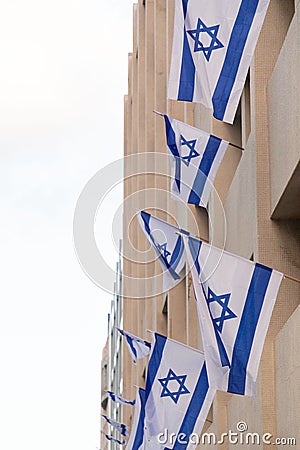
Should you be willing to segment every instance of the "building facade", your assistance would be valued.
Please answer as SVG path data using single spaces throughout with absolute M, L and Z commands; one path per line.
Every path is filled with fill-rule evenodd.
M 139 0 L 133 7 L 133 50 L 128 59 L 128 90 L 124 105 L 124 161 L 123 308 L 123 328 L 145 339 L 151 338 L 146 330 L 156 331 L 201 350 L 202 344 L 190 275 L 168 292 L 162 292 L 159 266 L 136 220 L 136 208 L 143 209 L 171 223 L 178 223 L 193 234 L 200 236 L 231 252 L 264 264 L 299 279 L 300 275 L 300 81 L 300 0 L 271 0 L 258 41 L 234 123 L 230 125 L 213 119 L 211 111 L 199 104 L 167 100 L 167 85 L 173 36 L 174 0 Z M 272 434 L 273 442 L 276 437 L 295 438 L 300 444 L 300 361 L 297 346 L 300 340 L 300 283 L 284 278 L 282 282 L 268 331 L 261 360 L 255 398 L 244 397 L 218 392 L 207 419 L 206 430 L 219 436 L 229 430 L 236 431 L 238 422 L 245 421 L 249 432 Z M 159 111 L 225 139 L 231 143 L 219 170 L 207 210 L 193 205 L 184 206 L 169 196 L 170 170 L 166 156 L 167 152 L 163 119 L 152 110 Z M 133 399 L 136 385 L 144 387 L 147 360 L 139 360 L 135 367 L 125 347 L 123 353 L 123 395 Z M 132 419 L 132 408 L 124 407 L 122 421 L 130 426 Z M 226 439 L 216 447 L 229 450 L 237 447 Z M 269 448 L 268 444 L 261 442 L 254 448 Z
M 114 292 L 110 312 L 108 316 L 108 336 L 106 344 L 103 350 L 101 369 L 101 413 L 109 417 L 113 420 L 118 422 L 122 422 L 122 410 L 121 405 L 111 400 L 107 393 L 108 390 L 118 394 L 122 394 L 123 386 L 123 374 L 122 369 L 123 353 L 122 340 L 118 328 L 123 329 L 123 309 L 122 286 L 122 247 L 120 242 L 119 251 L 120 257 L 116 267 L 116 280 L 114 284 Z M 103 432 L 116 439 L 123 440 L 117 431 L 107 423 L 105 419 L 101 417 L 101 430 L 102 430 L 100 446 L 101 450 L 115 450 L 119 447 L 117 443 L 107 440 Z

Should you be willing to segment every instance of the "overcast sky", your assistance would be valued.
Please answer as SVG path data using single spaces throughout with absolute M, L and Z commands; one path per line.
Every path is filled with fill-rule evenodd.
M 12 0 L 2 2 L 0 20 L 0 205 L 1 209 L 0 234 L 1 275 L 0 292 L 0 448 L 4 450 L 93 450 L 99 445 L 100 383 L 100 362 L 107 329 L 107 318 L 111 297 L 94 285 L 81 269 L 74 251 L 72 239 L 72 220 L 77 199 L 85 184 L 102 167 L 123 155 L 123 97 L 127 90 L 127 55 L 132 47 L 132 0 L 51 0 Z M 110 240 L 110 222 L 113 211 L 108 216 L 97 219 L 106 223 L 105 240 Z M 113 266 L 117 256 L 112 245 L 105 249 Z

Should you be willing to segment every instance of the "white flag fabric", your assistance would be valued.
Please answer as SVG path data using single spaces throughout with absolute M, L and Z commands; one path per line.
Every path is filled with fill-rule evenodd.
M 136 336 L 118 328 L 118 330 L 125 338 L 127 346 L 135 364 L 136 364 L 137 360 L 143 358 L 149 354 L 151 349 L 151 344 L 148 342 Z
M 229 253 L 191 237 L 184 239 L 187 255 L 191 270 L 199 318 L 210 385 L 220 390 L 238 394 L 251 396 L 255 395 L 255 384 L 257 377 L 260 359 L 270 319 L 283 274 L 263 265 Z
M 137 388 L 136 400 L 132 425 L 130 435 L 127 443 L 126 450 L 139 450 L 143 446 L 144 438 L 144 432 L 145 410 L 145 390 L 141 388 Z
M 133 406 L 135 404 L 135 400 L 131 401 L 127 400 L 124 398 L 118 395 L 111 391 L 105 391 L 107 392 L 109 396 L 114 402 L 119 403 L 123 405 L 129 405 Z
M 145 435 L 146 448 L 149 441 L 151 448 L 159 447 L 164 443 L 163 447 L 174 450 L 178 448 L 182 450 L 192 448 L 193 444 L 190 439 L 192 434 L 200 435 L 215 394 L 215 390 L 209 387 L 205 361 L 203 353 L 199 351 L 154 332 L 151 353 L 146 380 L 145 423 L 146 428 Z M 175 433 L 176 439 L 171 441 L 170 433 Z M 166 442 L 161 441 L 162 437 L 167 431 L 168 435 L 163 437 Z
M 172 288 L 185 274 L 181 274 L 181 272 L 184 267 L 186 259 L 184 252 L 184 246 L 182 238 L 179 232 L 190 234 L 182 230 L 143 211 L 138 212 L 138 220 L 147 238 L 151 244 L 159 260 L 163 273 L 163 290 L 166 291 Z
M 105 415 L 102 415 L 103 418 L 121 434 L 124 436 L 128 436 L 128 431 L 127 426 L 121 423 L 115 421 Z
M 174 35 L 168 90 L 168 98 L 171 99 L 202 103 L 207 107 L 213 110 L 213 116 L 226 122 L 233 123 L 236 111 L 266 12 L 269 4 L 269 0 L 232 0 L 228 1 L 212 0 L 175 0 Z
M 170 117 L 164 114 L 167 144 L 170 151 L 174 157 L 174 173 L 172 182 L 171 191 L 176 199 L 189 203 L 206 207 L 208 202 L 216 175 L 229 143 L 217 137 L 184 123 Z

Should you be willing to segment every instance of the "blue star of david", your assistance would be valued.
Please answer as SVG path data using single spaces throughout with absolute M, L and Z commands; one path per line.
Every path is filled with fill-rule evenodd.
M 208 295 L 206 299 L 209 307 L 210 303 L 217 302 L 222 308 L 221 315 L 218 317 L 212 317 L 213 322 L 216 329 L 221 333 L 222 333 L 224 322 L 226 320 L 232 319 L 237 317 L 235 313 L 228 307 L 229 300 L 231 295 L 230 293 L 217 296 L 209 287 L 208 290 Z
M 189 394 L 190 392 L 186 387 L 184 384 L 187 377 L 187 375 L 185 375 L 177 376 L 173 370 L 170 368 L 166 378 L 158 379 L 163 388 L 160 397 L 171 397 L 171 398 L 176 405 L 181 395 L 185 394 Z M 168 387 L 168 383 L 173 380 L 177 381 L 179 386 L 177 391 L 171 392 L 169 388 Z
M 216 25 L 208 27 L 202 22 L 200 18 L 198 18 L 197 25 L 196 29 L 192 30 L 188 30 L 187 33 L 191 36 L 194 41 L 194 52 L 202 51 L 207 61 L 209 61 L 211 56 L 212 52 L 217 49 L 223 48 L 224 46 L 217 37 L 220 25 Z M 206 33 L 211 39 L 210 45 L 206 46 L 200 39 L 200 33 Z
M 159 250 L 159 251 L 163 253 L 163 257 L 167 260 L 167 258 L 172 254 L 167 250 L 166 246 L 167 248 L 167 243 L 163 243 L 165 244 L 158 244 L 157 246 Z
M 180 135 L 181 141 L 181 146 L 187 146 L 189 149 L 190 150 L 189 155 L 181 157 L 183 163 L 188 167 L 191 161 L 191 159 L 199 156 L 199 154 L 196 150 L 195 148 L 197 141 L 197 139 L 191 140 L 186 140 L 183 135 Z

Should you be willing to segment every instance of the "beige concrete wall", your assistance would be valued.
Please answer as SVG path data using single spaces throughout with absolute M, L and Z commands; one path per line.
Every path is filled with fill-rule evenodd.
M 293 12 L 293 2 L 287 2 L 283 5 L 281 1 L 272 1 L 270 5 L 255 54 L 254 67 L 255 95 L 255 114 L 256 146 L 256 167 L 257 229 L 258 252 L 255 256 L 258 261 L 283 271 L 285 270 L 281 257 L 281 250 L 282 242 L 278 238 L 271 221 L 268 209 L 270 202 L 269 144 L 268 131 L 268 112 L 267 85 L 273 70 L 287 32 Z M 274 338 L 280 328 L 296 306 L 298 300 L 294 295 L 287 304 L 283 286 L 278 297 L 268 332 L 260 365 L 262 414 L 262 430 L 269 433 L 276 434 L 275 406 L 275 386 L 274 379 L 275 375 L 274 360 Z M 292 270 L 290 265 L 287 270 Z
M 227 231 L 226 235 L 227 249 L 232 252 L 247 258 L 250 258 L 252 254 L 256 252 L 257 227 L 256 212 L 257 208 L 256 203 L 256 169 L 255 146 L 255 135 L 253 131 L 250 136 L 243 152 L 241 158 L 224 203 L 224 207 L 226 220 L 226 227 Z
M 297 168 L 300 156 L 300 128 L 299 123 L 300 109 L 300 6 L 299 3 L 291 23 L 268 86 L 269 118 L 269 136 L 271 152 L 270 157 L 271 195 L 271 213 L 274 217 L 283 219 L 294 217 L 300 218 L 299 207 L 300 173 L 300 168 Z M 293 175 L 297 180 L 293 189 L 288 198 L 283 197 L 285 190 L 290 182 Z M 298 174 L 294 173 L 298 169 Z
M 298 307 L 294 313 L 289 319 L 276 337 L 275 346 L 276 368 L 276 409 L 277 431 L 277 437 L 283 437 L 287 438 L 292 437 L 296 438 L 297 446 L 299 445 L 300 439 L 300 407 L 300 354 L 299 350 L 300 334 L 300 307 Z

